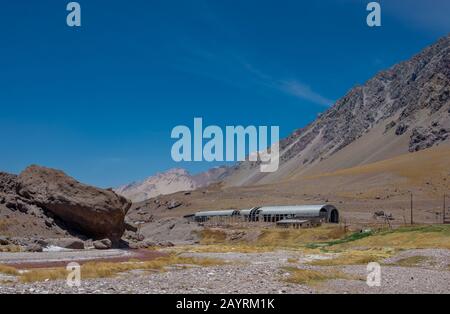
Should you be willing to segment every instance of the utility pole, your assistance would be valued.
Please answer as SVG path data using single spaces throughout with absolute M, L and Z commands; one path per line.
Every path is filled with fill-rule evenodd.
M 411 192 L 410 196 L 410 200 L 411 216 L 411 225 L 415 224 L 414 223 L 413 214 L 413 194 L 411 191 L 410 194 Z
M 446 196 L 444 193 L 443 200 L 443 224 L 447 223 L 446 222 Z

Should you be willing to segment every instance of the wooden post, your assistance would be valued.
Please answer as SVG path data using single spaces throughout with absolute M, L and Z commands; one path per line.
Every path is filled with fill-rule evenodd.
M 411 225 L 415 224 L 414 223 L 413 214 L 413 193 L 411 192 L 410 198 L 411 214 Z

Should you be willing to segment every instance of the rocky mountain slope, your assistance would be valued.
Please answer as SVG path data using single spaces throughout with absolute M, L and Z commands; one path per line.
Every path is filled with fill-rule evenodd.
M 378 74 L 362 86 L 356 86 L 311 124 L 295 132 L 280 142 L 280 167 L 277 172 L 268 174 L 260 173 L 258 164 L 246 162 L 240 163 L 226 180 L 228 186 L 236 186 L 272 183 L 289 178 L 353 167 L 394 157 L 409 152 L 414 152 L 449 142 L 450 134 L 450 36 L 446 36 L 414 57 Z
M 212 183 L 220 181 L 224 177 L 225 177 L 229 169 L 225 167 L 217 167 L 196 175 L 192 176 L 187 170 L 176 168 L 163 173 L 159 173 L 144 180 L 145 181 L 135 182 L 115 189 L 115 192 L 135 202 L 143 201 L 159 195 L 165 195 L 183 191 L 190 191 L 207 186 Z

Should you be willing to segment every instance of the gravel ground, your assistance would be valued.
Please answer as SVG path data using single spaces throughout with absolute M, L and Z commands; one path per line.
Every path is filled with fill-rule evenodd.
M 50 281 L 30 284 L 14 283 L 0 283 L 0 293 L 125 293 L 148 294 L 165 293 L 178 294 L 227 293 L 259 294 L 266 293 L 270 294 L 287 293 L 291 294 L 330 293 L 450 293 L 450 273 L 444 261 L 449 262 L 448 258 L 450 251 L 444 250 L 410 250 L 385 261 L 394 263 L 396 260 L 411 256 L 433 256 L 444 268 L 439 270 L 420 267 L 410 267 L 382 266 L 382 282 L 380 287 L 370 287 L 362 280 L 333 280 L 309 287 L 304 285 L 286 283 L 283 279 L 289 274 L 281 268 L 288 266 L 295 266 L 306 268 L 323 269 L 319 267 L 312 267 L 301 264 L 314 259 L 331 257 L 326 255 L 303 255 L 299 252 L 290 252 L 282 251 L 266 253 L 184 253 L 185 256 L 216 258 L 230 262 L 230 264 L 205 268 L 199 267 L 182 268 L 174 267 L 163 273 L 140 271 L 134 271 L 121 274 L 115 278 L 83 280 L 80 288 L 69 288 L 64 281 Z M 366 266 L 345 266 L 334 268 L 349 274 L 364 278 L 367 274 Z M 297 263 L 290 263 L 294 258 Z
M 384 260 L 383 263 L 388 264 L 395 264 L 401 260 L 407 258 L 415 257 L 417 256 L 426 258 L 426 260 L 418 265 L 419 266 L 424 268 L 441 270 L 442 269 L 447 269 L 450 265 L 450 250 L 430 249 L 416 249 L 402 252 L 390 258 Z
M 243 267 L 236 265 L 203 268 L 197 267 L 180 270 L 173 270 L 163 273 L 150 273 L 141 271 L 124 274 L 118 278 L 83 280 L 80 288 L 69 288 L 64 281 L 52 281 L 29 284 L 5 284 L 0 287 L 0 293 L 118 293 L 153 294 L 168 293 L 172 294 L 235 293 L 247 294 L 264 293 L 274 294 L 283 293 L 314 293 L 310 288 L 298 285 L 289 285 L 277 279 L 282 276 L 277 264 L 257 264 L 250 267 Z M 248 278 L 257 278 L 251 280 Z
M 425 269 L 414 267 L 404 267 L 382 266 L 381 273 L 381 287 L 369 287 L 365 281 L 345 280 L 333 280 L 326 283 L 323 287 L 322 292 L 327 293 L 351 293 L 374 294 L 450 294 L 450 272 Z M 342 268 L 344 272 L 351 274 L 358 274 L 363 276 L 367 275 L 366 266 L 347 266 Z

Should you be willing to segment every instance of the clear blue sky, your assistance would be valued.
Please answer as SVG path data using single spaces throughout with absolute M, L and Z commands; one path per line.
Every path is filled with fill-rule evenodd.
M 83 182 L 106 187 L 127 183 L 179 165 L 195 173 L 213 165 L 205 163 L 176 164 L 172 161 L 170 132 L 174 126 L 181 124 L 192 125 L 194 117 L 203 117 L 205 124 L 230 125 L 279 125 L 282 137 L 310 122 L 331 103 L 342 96 L 353 86 L 363 83 L 379 71 L 408 58 L 450 31 L 450 2 L 446 0 L 382 0 L 382 28 L 367 28 L 365 7 L 369 1 L 345 0 L 300 1 L 296 0 L 178 0 L 135 0 L 131 1 L 79 0 L 82 7 L 82 26 L 79 30 L 66 26 L 66 1 L 44 0 L 40 1 L 14 0 L 0 3 L 0 170 L 16 173 L 33 163 L 61 169 Z

